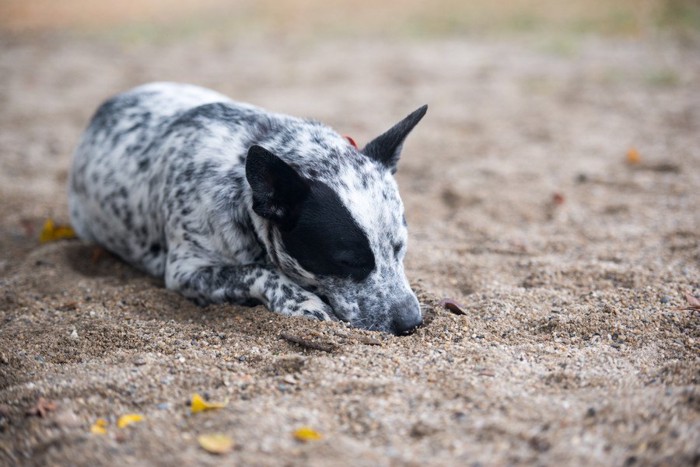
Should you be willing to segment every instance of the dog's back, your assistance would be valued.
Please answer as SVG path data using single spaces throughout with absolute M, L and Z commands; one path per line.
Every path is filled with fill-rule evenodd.
M 103 245 L 133 264 L 157 275 L 163 275 L 163 229 L 162 210 L 153 196 L 153 176 L 165 169 L 156 162 L 164 134 L 171 123 L 191 109 L 214 102 L 232 102 L 229 98 L 210 90 L 191 85 L 171 83 L 151 83 L 117 95 L 100 106 L 82 137 L 75 154 L 70 180 L 69 203 L 71 223 L 81 238 Z

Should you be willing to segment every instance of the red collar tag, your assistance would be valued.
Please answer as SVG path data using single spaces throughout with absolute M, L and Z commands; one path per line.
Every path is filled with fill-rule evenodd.
M 348 142 L 350 145 L 359 150 L 359 149 L 356 143 L 352 137 L 345 135 L 344 136 L 344 137 Z

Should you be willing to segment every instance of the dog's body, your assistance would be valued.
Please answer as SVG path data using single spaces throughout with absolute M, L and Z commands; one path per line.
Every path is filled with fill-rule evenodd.
M 80 238 L 102 245 L 148 273 L 165 278 L 166 285 L 201 304 L 227 302 L 248 304 L 260 302 L 277 313 L 347 321 L 358 327 L 404 333 L 421 324 L 420 308 L 402 269 L 407 234 L 402 204 L 392 175 L 405 137 L 424 115 L 425 106 L 367 145 L 361 152 L 334 131 L 320 123 L 272 113 L 249 105 L 237 103 L 218 93 L 190 85 L 153 82 L 114 97 L 99 108 L 78 146 L 70 178 L 69 201 L 71 221 Z

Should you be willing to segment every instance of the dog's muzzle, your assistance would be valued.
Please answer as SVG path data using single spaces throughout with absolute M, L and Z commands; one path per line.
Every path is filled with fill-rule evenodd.
M 390 325 L 390 330 L 396 335 L 408 335 L 412 333 L 421 325 L 423 321 L 419 304 L 417 300 L 414 296 L 410 295 L 400 302 L 391 306 L 390 311 L 391 320 Z

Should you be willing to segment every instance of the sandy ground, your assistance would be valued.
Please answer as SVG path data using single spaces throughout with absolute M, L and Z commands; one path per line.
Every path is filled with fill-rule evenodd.
M 48 37 L 0 40 L 0 464 L 155 465 L 497 465 L 526 463 L 548 465 L 697 465 L 700 460 L 700 312 L 686 309 L 686 294 L 700 295 L 700 49 L 664 42 L 587 39 L 565 44 L 524 41 L 435 40 L 295 42 L 203 40 L 156 45 Z M 142 82 L 167 79 L 197 83 L 274 110 L 321 119 L 363 143 L 421 104 L 430 103 L 430 112 L 407 142 L 398 177 L 407 209 L 411 240 L 406 268 L 425 308 L 426 324 L 413 335 L 401 338 L 324 323 L 279 317 L 261 308 L 214 306 L 201 309 L 109 255 L 95 256 L 93 248 L 76 240 L 38 245 L 38 230 L 47 216 L 67 222 L 65 185 L 73 147 L 92 111 L 109 95 Z M 219 458 L 199 448 L 196 436 L 217 431 L 235 439 L 235 450 Z M 192 415 L 186 403 L 194 392 L 229 402 L 225 409 Z M 323 434 L 321 441 L 299 443 L 291 434 L 306 425 Z M 43 417 L 26 415 L 41 396 L 58 405 Z M 444 296 L 461 301 L 466 315 L 458 315 L 435 305 Z M 145 421 L 117 430 L 115 419 L 125 413 L 142 413 Z M 89 433 L 98 417 L 109 420 L 107 436 Z M 626 164 L 625 154 L 632 146 L 640 152 L 641 164 Z M 317 351 L 293 343 L 282 334 L 323 347 Z

